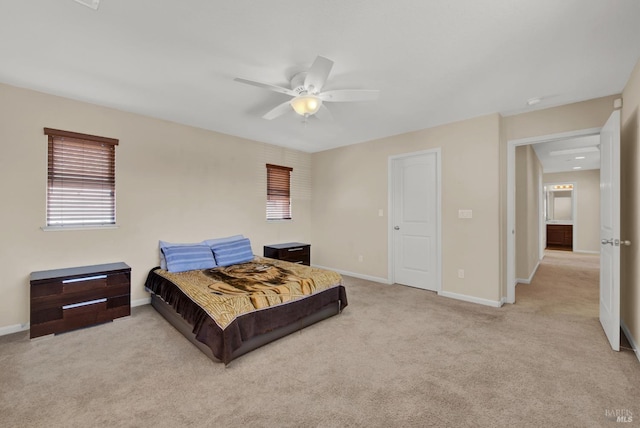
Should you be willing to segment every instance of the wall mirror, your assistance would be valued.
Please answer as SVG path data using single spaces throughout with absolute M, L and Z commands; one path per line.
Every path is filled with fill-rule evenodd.
M 573 185 L 564 183 L 565 184 L 549 184 L 545 185 L 545 218 L 548 223 L 563 223 L 568 224 L 573 221 Z

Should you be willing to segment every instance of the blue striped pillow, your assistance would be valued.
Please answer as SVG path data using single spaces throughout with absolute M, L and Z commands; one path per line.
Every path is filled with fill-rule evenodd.
M 218 266 L 229 266 L 235 264 L 248 262 L 253 260 L 254 256 L 252 252 L 250 240 L 247 238 L 235 241 L 223 243 L 214 244 L 211 248 L 215 257 L 216 262 Z
M 191 270 L 204 269 L 216 267 L 216 263 L 210 247 L 205 244 L 170 246 L 162 248 L 166 261 L 168 271 L 173 273 Z
M 239 234 L 238 235 L 228 236 L 230 237 L 217 238 L 205 240 L 202 242 L 210 246 L 213 246 L 218 244 L 230 242 L 240 240 L 245 238 L 243 235 Z
M 160 240 L 159 242 L 160 254 L 160 265 L 161 269 L 167 270 L 167 266 L 165 256 L 164 254 L 163 249 L 167 247 L 182 246 L 190 246 L 202 244 L 205 242 L 199 243 L 173 243 L 165 241 Z

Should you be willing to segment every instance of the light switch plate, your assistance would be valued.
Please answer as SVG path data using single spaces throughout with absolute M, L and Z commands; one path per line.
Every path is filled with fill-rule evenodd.
M 460 209 L 458 212 L 458 218 L 461 218 L 468 219 L 472 218 L 472 210 L 468 209 Z

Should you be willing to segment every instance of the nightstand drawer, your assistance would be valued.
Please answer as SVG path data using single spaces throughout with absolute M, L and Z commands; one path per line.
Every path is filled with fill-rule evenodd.
M 294 242 L 290 243 L 270 245 L 264 247 L 264 257 L 267 257 L 299 264 L 310 265 L 310 245 Z
M 310 250 L 309 246 L 304 246 L 300 247 L 296 247 L 288 249 L 280 249 L 278 252 L 278 257 L 280 260 L 297 261 L 307 259 L 310 255 Z

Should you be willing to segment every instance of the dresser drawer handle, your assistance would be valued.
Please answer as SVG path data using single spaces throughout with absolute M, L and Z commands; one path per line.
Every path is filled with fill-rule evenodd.
M 107 278 L 107 275 L 97 275 L 95 276 L 77 278 L 65 280 L 62 281 L 63 284 L 79 282 L 86 281 L 101 279 L 103 279 Z
M 108 298 L 100 298 L 102 299 L 97 299 L 95 300 L 78 303 L 61 306 L 63 310 L 75 308 L 100 303 L 106 302 Z
M 286 250 L 290 252 L 296 251 L 300 251 L 304 249 L 303 247 L 298 247 L 300 248 L 293 248 Z

